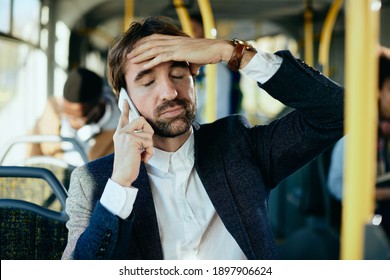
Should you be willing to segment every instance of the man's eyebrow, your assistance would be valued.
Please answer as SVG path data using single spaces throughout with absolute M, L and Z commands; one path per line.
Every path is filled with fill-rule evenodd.
M 148 70 L 143 70 L 138 73 L 135 78 L 134 81 L 138 81 L 139 80 L 146 75 L 151 73 L 152 71 L 152 69 L 146 69 Z

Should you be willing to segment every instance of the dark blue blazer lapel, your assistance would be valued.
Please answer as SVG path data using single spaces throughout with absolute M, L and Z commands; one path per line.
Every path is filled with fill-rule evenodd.
M 157 220 L 152 194 L 146 169 L 144 164 L 142 163 L 140 167 L 140 173 L 137 179 L 133 184 L 134 187 L 138 188 L 138 193 L 133 207 L 134 219 L 134 225 L 133 229 L 141 259 L 163 259 L 162 249 L 161 244 Z
M 248 259 L 255 259 L 255 255 L 252 248 L 240 216 L 240 212 L 236 205 L 234 198 L 231 193 L 230 188 L 225 176 L 226 168 L 224 165 L 222 155 L 217 145 L 213 144 L 215 139 L 209 141 L 212 136 L 207 134 L 207 130 L 203 131 L 198 125 L 194 125 L 195 133 L 195 167 L 209 197 L 217 212 L 225 226 L 232 236 L 233 236 Z

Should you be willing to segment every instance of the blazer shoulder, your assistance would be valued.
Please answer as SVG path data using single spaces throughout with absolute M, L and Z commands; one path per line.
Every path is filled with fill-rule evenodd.
M 114 154 L 109 154 L 109 155 L 96 159 L 76 168 L 73 172 L 72 176 L 77 176 L 82 180 L 83 178 L 87 178 L 92 180 L 98 182 L 105 179 L 107 182 L 107 179 L 111 177 L 113 166 Z

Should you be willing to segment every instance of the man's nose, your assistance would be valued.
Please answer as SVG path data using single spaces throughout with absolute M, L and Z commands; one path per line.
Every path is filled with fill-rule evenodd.
M 163 100 L 173 100 L 177 97 L 178 93 L 176 89 L 175 85 L 169 77 L 166 77 L 162 79 L 162 81 L 159 86 L 160 86 L 160 90 L 159 88 L 160 94 L 160 98 Z

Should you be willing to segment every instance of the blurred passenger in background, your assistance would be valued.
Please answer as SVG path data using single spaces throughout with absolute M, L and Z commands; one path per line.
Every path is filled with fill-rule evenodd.
M 239 72 L 230 71 L 226 64 L 221 62 L 216 64 L 216 118 L 218 119 L 233 114 L 239 113 L 241 110 L 242 93 L 240 89 L 240 80 L 241 76 Z M 197 111 L 196 120 L 200 123 L 206 123 L 206 117 L 205 111 L 206 105 L 206 79 L 205 66 L 201 66 L 199 73 L 196 77 L 197 101 Z M 197 13 L 190 15 L 193 31 L 194 38 L 205 38 L 203 22 L 201 14 Z
M 390 172 L 390 49 L 381 47 L 379 59 L 379 84 L 378 106 L 379 118 L 378 123 L 377 156 L 377 177 Z M 344 155 L 344 145 L 347 135 L 337 142 L 332 152 L 331 163 L 329 171 L 328 184 L 329 189 L 335 198 L 341 201 L 342 199 L 342 195 Z M 390 182 L 388 186 L 377 187 L 375 191 L 376 205 L 375 213 L 382 215 L 382 225 L 389 239 L 390 237 Z
M 71 71 L 64 86 L 63 94 L 63 98 L 51 98 L 45 108 L 43 113 L 36 123 L 31 134 L 58 135 L 73 138 L 79 141 L 88 156 L 89 161 L 114 152 L 113 136 L 120 114 L 115 97 L 109 88 L 105 89 L 103 85 L 103 79 L 95 73 L 89 70 L 82 68 L 76 68 Z M 42 155 L 62 158 L 67 162 L 75 166 L 82 164 L 81 157 L 73 148 L 71 143 L 42 143 L 31 145 L 28 152 L 29 156 Z

